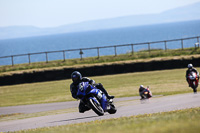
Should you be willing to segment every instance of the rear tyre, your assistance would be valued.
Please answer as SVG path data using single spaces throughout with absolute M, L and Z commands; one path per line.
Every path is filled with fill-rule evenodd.
M 115 104 L 110 104 L 110 109 L 106 111 L 111 114 L 115 114 L 117 110 L 114 105 Z
M 99 102 L 97 104 L 96 101 L 92 100 L 94 99 L 89 99 L 88 105 L 89 103 L 89 105 L 96 114 L 100 116 L 104 115 L 104 111 L 101 106 Z

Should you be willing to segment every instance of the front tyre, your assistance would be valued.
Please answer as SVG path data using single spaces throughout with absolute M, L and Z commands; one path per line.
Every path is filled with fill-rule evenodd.
M 104 115 L 104 111 L 101 106 L 99 102 L 94 100 L 94 99 L 91 98 L 91 100 L 90 98 L 88 103 L 89 105 L 96 114 L 100 116 Z
M 194 80 L 193 82 L 192 87 L 194 93 L 198 93 L 197 92 L 198 82 L 197 84 Z
M 193 90 L 194 93 L 197 93 L 197 87 L 194 87 Z

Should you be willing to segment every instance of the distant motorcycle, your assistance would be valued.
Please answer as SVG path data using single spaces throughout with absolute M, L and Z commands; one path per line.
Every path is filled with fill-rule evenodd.
M 191 88 L 192 88 L 194 93 L 197 93 L 197 89 L 199 81 L 198 78 L 197 74 L 194 72 L 190 72 L 188 76 L 189 84 Z
M 140 100 L 148 99 L 152 97 L 152 94 L 149 88 L 147 88 L 143 91 L 142 96 L 143 98 Z
M 93 110 L 96 114 L 100 116 L 104 115 L 105 112 L 112 114 L 116 113 L 117 110 L 114 105 L 112 99 L 109 100 L 103 92 L 94 86 L 90 85 L 89 82 L 81 82 L 80 84 L 79 82 L 78 88 L 77 97 L 88 107 Z

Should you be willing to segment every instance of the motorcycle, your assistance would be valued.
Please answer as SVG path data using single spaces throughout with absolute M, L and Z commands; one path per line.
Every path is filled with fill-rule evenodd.
M 93 110 L 96 114 L 100 116 L 104 115 L 105 112 L 112 114 L 116 113 L 117 109 L 116 109 L 112 99 L 109 100 L 103 92 L 94 86 L 89 84 L 89 82 L 81 82 L 80 84 L 79 82 L 78 88 L 77 97 L 89 108 Z
M 199 81 L 197 74 L 194 72 L 190 72 L 188 76 L 189 84 L 189 85 L 193 90 L 194 93 L 197 93 L 197 89 Z
M 148 86 L 143 92 L 142 95 L 143 98 L 140 100 L 148 99 L 152 97 L 152 94 Z

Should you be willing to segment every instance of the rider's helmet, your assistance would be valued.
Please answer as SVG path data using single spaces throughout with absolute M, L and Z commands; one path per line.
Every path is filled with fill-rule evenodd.
M 193 67 L 193 65 L 192 64 L 188 64 L 188 69 L 192 69 Z
M 74 71 L 71 75 L 71 76 L 73 83 L 77 84 L 81 81 L 82 77 L 81 73 L 77 71 Z
M 140 85 L 140 88 L 144 88 L 144 86 L 142 85 Z

